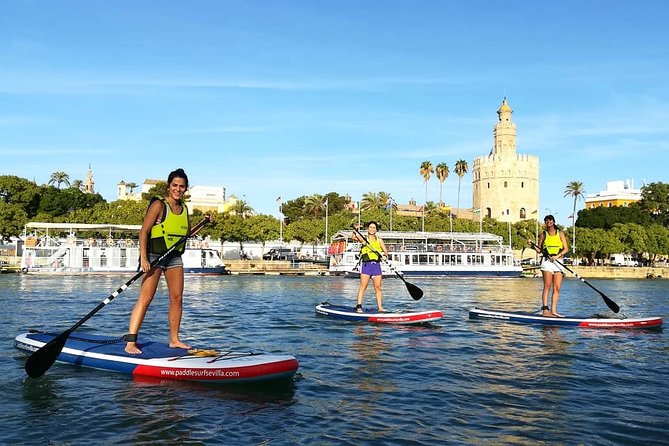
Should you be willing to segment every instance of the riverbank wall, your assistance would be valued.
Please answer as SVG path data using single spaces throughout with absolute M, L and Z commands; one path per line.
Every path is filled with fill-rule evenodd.
M 599 266 L 595 267 L 583 266 L 567 266 L 573 271 L 581 277 L 586 279 L 590 278 L 613 279 L 669 279 L 669 268 L 647 267 L 619 267 Z M 523 275 L 526 277 L 533 277 L 531 276 L 541 277 L 541 273 L 539 267 L 525 268 Z M 567 271 L 566 276 L 574 276 Z

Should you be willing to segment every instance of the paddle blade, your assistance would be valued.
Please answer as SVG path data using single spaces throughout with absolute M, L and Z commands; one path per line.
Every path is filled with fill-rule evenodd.
M 599 292 L 599 293 L 605 302 L 608 307 L 615 313 L 618 313 L 620 310 L 619 306 L 613 301 L 601 292 Z
M 408 291 L 413 299 L 415 300 L 419 300 L 422 298 L 423 294 L 423 290 L 415 285 L 412 284 L 405 281 L 406 286 Z
M 33 378 L 37 378 L 43 375 L 54 363 L 61 352 L 70 333 L 70 331 L 66 331 L 53 339 L 32 354 L 26 362 L 25 369 L 28 375 Z

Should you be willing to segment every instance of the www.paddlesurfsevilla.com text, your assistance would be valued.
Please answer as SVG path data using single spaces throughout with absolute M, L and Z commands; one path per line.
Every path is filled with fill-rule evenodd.
M 198 370 L 189 369 L 177 370 L 163 369 L 160 371 L 162 376 L 168 376 L 176 377 L 181 376 L 206 377 L 240 377 L 240 371 L 226 371 L 217 369 L 213 370 L 206 370 L 208 369 Z

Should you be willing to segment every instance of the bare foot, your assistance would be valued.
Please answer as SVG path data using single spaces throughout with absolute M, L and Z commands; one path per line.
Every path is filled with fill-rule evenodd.
M 359 313 L 363 313 L 362 305 L 358 304 L 356 307 L 356 312 Z
M 555 311 L 554 310 L 551 314 L 551 317 L 556 317 L 561 318 L 559 317 L 564 317 L 564 316 L 560 314 Z
M 191 347 L 191 346 L 180 341 L 176 341 L 178 342 L 171 342 L 169 345 L 170 348 L 179 348 L 190 349 Z
M 547 310 L 543 310 L 542 315 L 542 317 L 552 317 L 552 314 Z
M 129 342 L 126 344 L 125 351 L 126 353 L 134 355 L 138 355 L 142 353 L 142 352 L 137 346 L 135 342 Z
M 379 307 L 378 310 L 379 313 L 385 313 L 386 311 L 383 307 Z

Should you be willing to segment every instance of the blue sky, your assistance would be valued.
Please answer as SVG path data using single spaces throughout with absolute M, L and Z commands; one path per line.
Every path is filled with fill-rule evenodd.
M 540 158 L 540 214 L 550 208 L 560 224 L 567 224 L 573 201 L 562 196 L 567 183 L 582 180 L 587 194 L 604 190 L 607 181 L 633 179 L 637 189 L 645 182 L 668 182 L 669 140 L 669 48 L 668 3 L 662 0 L 633 2 L 616 0 L 543 2 L 453 1 L 299 1 L 166 1 L 68 1 L 5 0 L 0 3 L 0 172 L 46 182 L 55 170 L 83 180 L 90 163 L 99 193 L 113 202 L 119 181 L 142 183 L 147 178 L 165 178 L 175 167 L 184 167 L 193 184 L 224 186 L 229 194 L 245 198 L 256 211 L 278 216 L 277 196 L 287 199 L 333 191 L 359 199 L 366 192 L 389 191 L 398 203 L 424 200 L 424 183 L 418 171 L 421 162 L 447 163 L 452 170 L 457 159 L 465 159 L 472 168 L 474 157 L 488 154 L 493 144 L 493 129 L 502 99 L 507 96 L 518 131 L 518 151 Z M 457 176 L 453 172 L 443 187 L 443 202 L 457 204 Z M 471 170 L 462 180 L 460 207 L 472 205 Z M 435 177 L 428 184 L 428 200 L 439 200 L 439 184 Z

